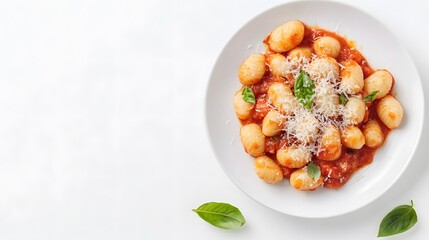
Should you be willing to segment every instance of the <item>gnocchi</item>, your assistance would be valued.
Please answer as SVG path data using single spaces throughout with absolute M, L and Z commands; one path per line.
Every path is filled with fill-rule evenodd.
M 243 100 L 242 91 L 242 89 L 240 89 L 235 95 L 233 100 L 233 104 L 236 115 L 239 119 L 244 120 L 248 119 L 251 116 L 254 105 Z
M 300 44 L 304 37 L 304 24 L 299 21 L 291 21 L 284 24 L 278 27 L 269 35 L 268 44 L 270 49 L 274 51 L 279 53 L 288 51 L 294 48 Z
M 277 160 L 278 160 L 281 165 L 290 168 L 300 168 L 306 165 L 311 159 L 311 154 L 306 148 L 302 147 L 286 147 L 288 148 L 284 148 L 277 150 L 276 155 Z
M 322 133 L 320 152 L 319 150 L 318 156 L 317 154 L 318 159 L 329 161 L 335 160 L 339 158 L 341 154 L 342 150 L 341 138 L 339 129 L 336 126 L 332 125 L 328 125 L 324 130 L 323 135 Z
M 342 187 L 360 168 L 371 163 L 378 148 L 382 147 L 390 131 L 400 126 L 405 113 L 401 103 L 391 94 L 394 83 L 394 76 L 387 70 L 373 70 L 365 58 L 355 47 L 352 42 L 337 34 L 321 28 L 307 26 L 302 22 L 295 20 L 283 24 L 274 29 L 263 41 L 267 48 L 265 53 L 253 53 L 242 62 L 238 69 L 238 79 L 242 86 L 235 94 L 233 100 L 234 111 L 241 124 L 240 139 L 245 152 L 254 158 L 254 168 L 256 175 L 266 183 L 275 184 L 287 179 L 293 188 L 303 191 L 311 191 L 321 187 L 335 189 Z
M 267 93 L 268 97 L 275 108 L 276 107 L 282 114 L 289 115 L 293 113 L 293 109 L 296 108 L 297 104 L 296 100 L 291 89 L 283 83 L 278 83 L 276 82 L 271 85 L 268 89 Z
M 340 89 L 346 93 L 349 94 L 357 94 L 361 92 L 364 86 L 364 78 L 362 69 L 359 65 L 358 63 L 351 59 L 349 59 L 341 64 L 345 67 L 341 70 L 340 74 L 341 78 Z
M 333 58 L 329 57 L 323 57 L 321 58 L 317 58 L 312 61 L 309 65 L 307 69 L 308 73 L 312 79 L 324 79 L 329 78 L 330 80 L 334 80 L 338 78 L 340 73 L 340 68 L 337 61 Z
M 268 62 L 269 68 L 271 73 L 276 76 L 280 76 L 285 77 L 287 74 L 286 57 L 281 54 L 275 53 L 277 54 L 272 54 L 268 56 Z
M 253 123 L 245 125 L 241 129 L 240 134 L 240 138 L 246 152 L 255 157 L 263 155 L 265 151 L 265 136 L 263 135 L 261 127 L 257 124 Z
M 339 41 L 338 40 L 334 38 L 329 36 L 325 36 L 318 39 L 314 42 L 314 49 L 317 55 L 326 56 L 333 57 L 331 58 L 336 58 L 339 54 L 341 49 L 341 45 Z
M 307 168 L 303 168 L 293 172 L 290 177 L 290 183 L 295 189 L 303 191 L 314 190 L 323 184 L 323 179 L 324 178 L 320 177 L 316 180 L 309 176 L 307 170 Z
M 353 124 L 358 124 L 362 122 L 365 116 L 366 110 L 366 106 L 364 102 L 360 99 L 354 97 L 349 99 L 345 106 L 346 110 L 346 112 L 345 117 Z
M 312 52 L 311 48 L 305 47 L 299 47 L 292 49 L 288 54 L 287 59 L 299 59 L 303 58 L 307 59 L 311 59 L 312 53 Z
M 313 100 L 314 105 L 316 109 L 321 109 L 323 110 L 323 114 L 327 117 L 333 117 L 337 115 L 338 104 L 339 105 L 340 104 L 340 100 L 338 95 L 335 91 L 334 87 L 328 87 L 322 84 L 320 84 L 316 83 L 315 90 L 315 94 Z
M 384 135 L 380 126 L 377 121 L 373 120 L 369 120 L 365 125 L 363 129 L 363 133 L 365 138 L 365 143 L 368 147 L 372 148 L 376 148 L 382 145 L 384 139 Z
M 276 110 L 272 110 L 268 112 L 268 113 L 264 118 L 262 124 L 262 133 L 266 136 L 274 136 L 278 134 L 283 128 L 283 118 L 281 114 Z
M 281 169 L 272 159 L 267 156 L 260 156 L 255 159 L 254 164 L 254 168 L 256 173 L 259 178 L 268 183 L 274 184 L 275 183 L 280 182 L 283 178 L 283 173 Z
M 376 111 L 378 116 L 383 123 L 385 125 L 389 128 L 392 129 L 397 128 L 400 124 L 402 120 L 404 113 L 402 106 L 398 100 L 392 96 L 388 95 L 379 101 L 376 107 Z
M 343 131 L 341 135 L 341 141 L 343 145 L 351 149 L 361 149 L 365 143 L 365 138 L 362 132 L 358 127 L 354 126 L 350 126 L 343 130 Z
M 393 82 L 393 78 L 391 74 L 388 71 L 384 70 L 378 70 L 365 79 L 364 87 L 364 91 L 369 94 L 375 91 L 379 91 L 376 95 L 375 99 L 380 99 L 387 95 L 390 91 L 392 87 Z
M 266 70 L 265 57 L 263 54 L 253 54 L 249 57 L 240 65 L 238 73 L 239 78 L 240 82 L 244 85 L 251 85 L 256 83 L 260 81 L 265 73 Z

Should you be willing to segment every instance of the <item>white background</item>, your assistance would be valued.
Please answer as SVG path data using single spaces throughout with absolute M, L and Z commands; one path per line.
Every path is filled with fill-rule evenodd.
M 210 72 L 219 53 L 233 33 L 254 16 L 285 1 L 236 0 L 142 1 L 0 1 L 0 239 L 149 239 L 376 239 L 379 223 L 385 214 L 397 205 L 408 203 L 413 198 L 419 217 L 419 223 L 409 232 L 389 239 L 425 239 L 429 234 L 429 196 L 427 188 L 429 181 L 428 157 L 429 129 L 425 126 L 416 155 L 400 180 L 384 195 L 363 209 L 340 217 L 315 220 L 292 217 L 274 212 L 253 201 L 238 189 L 223 172 L 210 149 L 204 122 L 204 96 Z M 429 51 L 427 47 L 429 40 L 429 3 L 423 0 L 391 1 L 349 1 L 349 4 L 364 10 L 386 25 L 405 45 L 418 67 L 426 96 L 429 90 Z M 190 210 L 207 201 L 220 201 L 232 203 L 241 209 L 247 220 L 245 227 L 237 230 L 227 231 L 215 228 L 203 221 Z M 426 108 L 426 123 L 429 112 Z

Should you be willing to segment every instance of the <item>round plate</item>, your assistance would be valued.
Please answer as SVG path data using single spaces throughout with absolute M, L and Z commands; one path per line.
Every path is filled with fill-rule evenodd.
M 381 23 L 362 11 L 344 4 L 321 1 L 305 1 L 285 4 L 266 11 L 250 21 L 235 34 L 224 48 L 215 65 L 210 78 L 206 95 L 206 117 L 208 133 L 214 152 L 221 166 L 233 182 L 245 193 L 258 202 L 270 208 L 289 215 L 312 218 L 332 217 L 353 211 L 366 205 L 380 196 L 397 181 L 411 159 L 419 140 L 423 124 L 424 110 L 424 98 L 420 78 L 410 56 L 403 46 Z M 404 109 L 405 115 L 400 127 L 391 132 L 383 146 L 377 151 L 373 163 L 357 172 L 340 190 L 334 190 L 321 188 L 312 192 L 303 192 L 293 189 L 287 180 L 275 185 L 268 184 L 259 179 L 253 170 L 253 158 L 245 153 L 239 137 L 240 124 L 234 113 L 232 102 L 234 94 L 241 87 L 237 75 L 239 66 L 244 59 L 252 53 L 266 51 L 262 42 L 264 37 L 278 26 L 288 21 L 296 19 L 303 21 L 306 25 L 315 26 L 334 31 L 356 42 L 359 49 L 374 69 L 384 68 L 389 70 L 395 78 L 394 90 Z

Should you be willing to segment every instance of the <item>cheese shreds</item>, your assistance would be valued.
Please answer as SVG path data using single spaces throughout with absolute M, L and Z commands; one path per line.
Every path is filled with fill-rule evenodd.
M 299 145 L 296 151 L 291 151 L 291 158 L 296 161 L 300 161 L 302 159 L 311 159 L 311 153 L 307 148 L 302 145 Z
M 342 91 L 340 87 L 339 67 L 334 65 L 330 60 L 313 54 L 311 59 L 302 56 L 298 58 L 287 58 L 284 64 L 285 72 L 292 75 L 296 80 L 301 70 L 306 71 L 315 85 L 311 112 L 298 103 L 296 97 L 290 98 L 278 99 L 282 106 L 290 108 L 287 115 L 282 108 L 284 126 L 283 129 L 286 133 L 281 136 L 287 140 L 289 146 L 294 146 L 302 149 L 316 156 L 320 151 L 320 142 L 324 130 L 328 125 L 333 125 L 341 129 L 351 124 L 347 117 L 350 114 L 346 108 L 340 104 L 339 97 Z M 270 108 L 275 108 L 269 100 Z
M 338 115 L 339 94 L 337 95 L 334 88 L 334 84 L 328 81 L 323 80 L 315 83 L 315 93 L 313 97 L 313 101 L 314 105 L 312 109 L 315 114 L 328 117 L 334 117 Z
M 292 58 L 288 57 L 286 62 L 285 63 L 285 69 L 286 73 L 291 73 L 295 80 L 296 79 L 300 73 L 301 69 L 305 69 L 310 62 L 312 60 L 302 55 L 298 56 L 300 57 L 294 57 Z
M 314 115 L 307 110 L 300 106 L 294 111 L 294 115 L 289 117 L 285 124 L 286 135 L 290 135 L 298 142 L 305 145 L 312 142 L 316 139 L 319 128 L 319 122 Z

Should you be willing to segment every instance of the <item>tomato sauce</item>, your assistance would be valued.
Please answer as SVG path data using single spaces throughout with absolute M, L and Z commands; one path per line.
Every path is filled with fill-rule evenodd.
M 377 149 L 373 149 L 364 145 L 361 149 L 357 150 L 349 149 L 343 146 L 341 155 L 338 160 L 330 161 L 319 160 L 313 155 L 313 161 L 321 168 L 321 174 L 324 179 L 324 187 L 333 189 L 337 189 L 343 186 L 358 170 L 372 162 Z M 355 43 L 333 32 L 317 28 L 311 28 L 306 26 L 303 40 L 298 47 L 312 47 L 315 40 L 324 36 L 328 36 L 336 38 L 341 43 L 341 49 L 340 53 L 336 59 L 339 64 L 351 58 L 361 66 L 365 78 L 371 75 L 374 71 L 370 66 L 363 55 L 356 49 Z M 283 82 L 293 89 L 294 80 L 292 76 L 285 78 L 271 75 L 268 71 L 259 83 L 250 86 L 255 96 L 256 102 L 251 118 L 245 121 L 240 121 L 244 125 L 250 123 L 254 123 L 261 124 L 264 117 L 271 110 L 267 95 L 267 91 L 270 85 L 276 82 Z M 287 140 L 282 137 L 283 133 L 278 136 L 270 137 L 266 137 L 265 148 L 266 155 L 277 161 L 275 154 L 277 150 L 288 144 Z M 368 109 L 363 122 L 357 126 L 362 129 L 367 121 L 372 120 L 376 120 L 381 127 L 385 140 L 390 131 L 379 119 L 374 108 L 379 100 L 376 100 L 372 103 L 367 103 Z M 298 169 L 291 169 L 280 165 L 283 171 L 285 178 L 289 178 L 291 173 Z M 266 56 L 272 54 L 268 46 L 269 35 L 265 38 L 264 43 L 267 47 Z M 283 56 L 287 56 L 286 52 Z
M 314 163 L 320 167 L 322 176 L 324 176 L 324 187 L 337 189 L 344 185 L 355 172 L 361 168 L 371 163 L 373 159 L 376 150 L 369 148 L 365 145 L 361 149 L 357 150 L 348 149 L 344 147 L 342 149 L 342 153 L 339 159 L 334 161 L 326 161 L 314 159 Z

